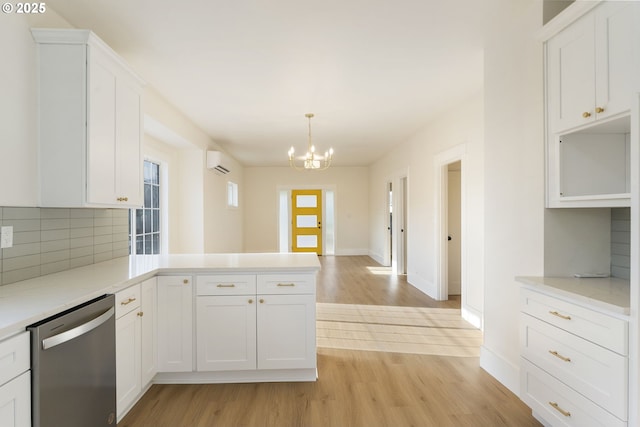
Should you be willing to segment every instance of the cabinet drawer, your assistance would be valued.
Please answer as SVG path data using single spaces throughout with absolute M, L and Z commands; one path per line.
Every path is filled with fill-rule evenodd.
M 542 417 L 551 425 L 574 427 L 626 427 L 627 423 L 614 416 L 563 383 L 526 360 L 522 358 L 521 373 L 521 397 L 533 411 Z
M 137 284 L 121 291 L 115 294 L 116 319 L 121 317 L 139 307 L 140 306 L 141 292 L 140 286 L 141 285 Z
M 219 275 L 197 276 L 197 286 L 196 295 L 252 295 L 256 294 L 256 275 L 229 274 L 231 275 Z
M 316 290 L 315 285 L 315 275 L 311 274 L 279 274 L 269 275 L 266 274 L 262 275 L 258 275 L 257 281 L 258 293 L 261 294 L 315 294 Z
M 523 289 L 521 311 L 578 336 L 623 355 L 628 355 L 628 322 L 581 306 L 527 289 Z
M 628 362 L 627 358 L 525 314 L 521 314 L 521 349 L 523 357 L 588 398 L 623 420 L 627 419 Z
M 26 331 L 11 338 L 0 342 L 0 386 L 6 383 L 13 378 L 30 369 L 30 333 Z

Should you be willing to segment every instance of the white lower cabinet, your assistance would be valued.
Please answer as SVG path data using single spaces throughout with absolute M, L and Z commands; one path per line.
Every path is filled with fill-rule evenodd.
M 156 277 L 145 281 L 141 285 L 141 304 L 140 308 L 142 313 L 141 320 L 141 382 L 142 388 L 151 383 L 158 370 L 157 357 L 157 315 L 156 311 L 157 301 L 157 282 Z
M 158 276 L 157 296 L 158 360 L 158 372 L 191 372 L 193 368 L 193 297 L 192 276 Z
M 256 296 L 198 296 L 196 305 L 197 319 L 197 371 L 234 370 L 251 370 L 256 368 Z
M 629 378 L 628 351 L 628 321 L 599 311 L 593 310 L 580 304 L 525 288 L 522 292 L 521 319 L 521 396 L 534 412 L 552 426 L 603 427 L 626 426 L 628 418 L 628 382 Z
M 141 392 L 141 323 L 138 316 L 139 310 L 134 310 L 124 315 L 116 320 L 116 373 L 117 417 L 119 421 Z
M 312 370 L 315 377 L 316 359 L 315 313 L 315 276 L 310 274 L 284 275 L 259 275 L 248 278 L 245 274 L 236 280 L 231 276 L 201 276 L 197 277 L 196 315 L 197 341 L 197 368 L 198 372 L 219 371 Z
M 316 368 L 315 304 L 315 295 L 258 295 L 257 322 L 258 327 L 257 342 L 257 365 L 259 369 L 283 369 Z
M 30 347 L 29 332 L 24 332 L 16 336 L 0 342 L 0 427 L 31 427 L 31 396 L 30 365 Z
M 156 343 L 155 332 L 156 279 L 152 278 L 140 284 L 135 285 L 117 293 L 116 298 L 116 376 L 117 416 L 119 421 L 126 414 L 150 383 L 157 371 L 155 341 Z
M 7 427 L 31 427 L 31 395 L 30 370 L 15 378 L 0 387 L 0 426 Z

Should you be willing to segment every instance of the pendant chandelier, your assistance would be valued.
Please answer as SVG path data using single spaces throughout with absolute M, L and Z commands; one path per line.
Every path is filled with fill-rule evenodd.
M 304 157 L 300 157 L 297 159 L 301 160 L 301 164 L 296 164 L 296 159 L 294 156 L 295 151 L 293 145 L 288 152 L 289 162 L 290 166 L 295 169 L 300 171 L 305 170 L 324 170 L 330 167 L 333 155 L 333 148 L 331 148 L 322 155 L 318 155 L 315 150 L 315 146 L 312 144 L 311 133 L 311 119 L 315 115 L 312 113 L 305 114 L 309 121 L 308 144 L 307 151 Z

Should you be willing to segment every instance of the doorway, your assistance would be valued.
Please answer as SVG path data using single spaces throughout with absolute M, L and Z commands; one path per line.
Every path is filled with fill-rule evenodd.
M 461 227 L 461 161 L 457 161 L 448 165 L 447 196 L 448 201 L 447 212 L 447 280 L 448 296 L 461 295 L 461 242 L 462 238 Z
M 438 301 L 446 300 L 457 292 L 455 288 L 449 291 L 449 285 L 454 286 L 449 279 L 450 262 L 455 273 L 459 271 L 460 277 L 459 297 L 460 303 L 462 318 L 478 328 L 482 328 L 482 315 L 468 303 L 469 289 L 468 257 L 467 252 L 469 235 L 468 231 L 467 204 L 466 151 L 465 143 L 453 147 L 435 156 L 434 160 L 435 182 L 434 191 L 436 195 L 435 206 L 435 229 L 434 238 L 436 258 L 434 280 L 435 285 L 428 294 Z M 449 219 L 449 187 L 456 187 L 459 181 L 459 205 L 454 208 L 459 214 L 459 219 Z M 449 254 L 450 244 L 456 237 L 460 247 L 460 255 Z M 455 231 L 449 225 L 449 221 L 459 221 L 459 231 Z M 450 168 L 456 176 L 450 180 Z M 451 231 L 452 240 L 448 240 Z M 451 262 L 450 257 L 456 257 Z M 452 282 L 458 279 L 453 278 Z
M 461 144 L 435 156 L 434 162 L 436 203 L 435 208 L 435 248 L 436 262 L 434 298 L 441 301 L 448 299 L 449 295 L 460 295 L 461 305 L 464 306 L 466 280 L 465 243 L 466 236 L 465 229 L 465 156 L 466 148 L 465 144 Z M 454 276 L 451 282 L 460 282 L 459 290 L 456 289 L 457 283 L 450 283 L 449 274 L 456 276 L 459 271 L 460 277 L 459 281 Z M 459 198 L 459 201 L 452 201 L 453 207 L 452 218 L 449 217 L 450 206 L 449 201 L 450 197 L 454 199 Z M 459 230 L 453 223 L 450 230 L 449 221 L 459 222 Z M 460 249 L 459 255 L 455 252 L 458 245 Z M 450 247 L 454 248 L 450 255 L 449 251 Z M 448 287 L 452 286 L 451 293 Z M 451 245 L 455 238 L 455 244 Z M 452 272 L 450 274 L 450 263 Z
M 385 201 L 386 205 L 385 214 L 386 227 L 385 242 L 382 265 L 391 266 L 392 274 L 399 275 L 403 275 L 407 273 L 407 239 L 408 235 L 407 224 L 407 175 L 402 175 L 394 179 L 387 181 L 385 185 L 385 190 L 386 194 Z

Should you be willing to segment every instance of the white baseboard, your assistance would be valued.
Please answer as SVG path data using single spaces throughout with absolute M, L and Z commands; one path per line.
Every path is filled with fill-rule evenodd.
M 367 255 L 378 263 L 382 265 L 384 264 L 384 258 L 382 254 L 370 252 Z
M 436 299 L 437 294 L 437 290 L 434 283 L 421 277 L 409 273 L 407 276 L 407 282 L 428 296 L 432 298 Z
M 335 255 L 338 256 L 365 256 L 369 255 L 369 253 L 368 249 L 348 248 L 344 249 L 336 249 Z
M 490 350 L 483 345 L 480 350 L 480 367 L 482 368 L 495 378 L 517 396 L 520 397 L 520 370 L 519 366 L 514 365 L 499 355 Z
M 464 320 L 468 322 L 475 327 L 481 330 L 483 330 L 482 316 L 473 310 L 463 307 L 461 309 L 461 315 Z

